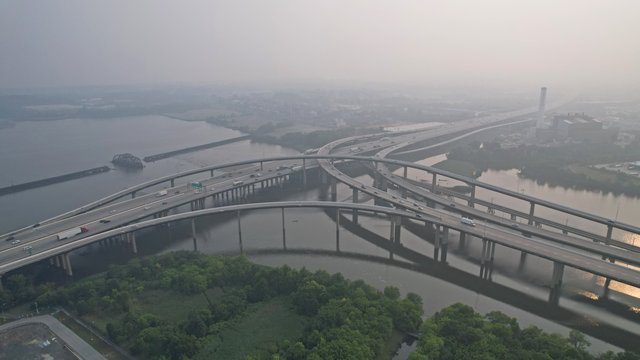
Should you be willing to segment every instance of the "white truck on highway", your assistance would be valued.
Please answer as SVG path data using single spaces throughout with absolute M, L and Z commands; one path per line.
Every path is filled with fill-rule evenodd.
M 55 235 L 58 241 L 73 237 L 79 234 L 89 232 L 88 228 L 84 227 L 78 227 L 70 229 L 61 232 Z
M 476 226 L 476 224 L 472 218 L 464 217 L 465 216 L 461 217 L 461 223 L 466 225 L 475 226 Z

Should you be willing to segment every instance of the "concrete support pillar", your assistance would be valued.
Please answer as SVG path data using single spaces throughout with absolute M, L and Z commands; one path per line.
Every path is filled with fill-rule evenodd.
M 136 196 L 136 192 L 135 191 L 131 193 L 131 197 L 133 200 Z
M 214 170 L 212 170 L 214 169 L 210 170 L 210 177 L 214 177 Z
M 443 225 L 442 229 L 440 245 L 441 245 L 441 256 L 440 261 L 444 263 L 446 263 L 448 246 L 448 242 L 449 228 Z
M 612 237 L 613 225 L 609 224 L 607 226 L 607 231 L 605 243 L 606 244 L 608 245 L 609 244 Z
M 488 270 L 487 279 L 490 280 L 492 279 L 492 276 L 494 264 L 495 251 L 496 243 L 492 241 L 492 242 L 489 243 L 490 247 L 490 251 L 488 261 L 487 268 Z
M 474 207 L 474 203 L 475 199 L 476 188 L 475 184 L 472 184 L 471 187 L 471 191 L 470 198 L 468 201 L 468 206 L 473 207 Z
M 404 166 L 403 176 L 406 180 L 408 173 L 408 167 L 406 166 Z
M 402 219 L 398 216 L 392 216 L 393 239 L 393 241 L 396 245 L 400 245 L 401 243 L 401 223 Z
M 326 172 L 321 170 L 320 173 L 321 171 L 321 181 L 322 185 L 326 185 L 327 183 L 327 174 Z
M 197 245 L 196 230 L 195 218 L 192 218 L 191 221 L 192 237 L 193 245 L 193 249 L 194 251 L 198 251 Z
M 63 253 L 63 261 L 65 265 L 66 274 L 69 276 L 73 276 L 73 274 L 72 265 L 70 260 L 69 253 L 65 253 L 64 255 Z
M 517 218 L 516 214 L 510 214 L 510 219 L 513 221 L 517 220 Z
M 358 202 L 358 192 L 357 188 L 353 188 L 352 191 L 352 200 L 354 204 L 357 204 Z M 353 209 L 352 212 L 352 219 L 353 223 L 357 224 L 358 222 L 358 211 L 357 209 Z
M 459 239 L 459 244 L 458 248 L 459 250 L 463 250 L 466 246 L 466 233 L 464 232 L 460 232 Z
M 175 187 L 175 179 L 171 179 L 170 182 L 170 186 L 171 188 Z
M 237 211 L 237 217 L 238 233 L 239 249 L 241 254 L 244 254 L 243 247 L 242 237 L 241 224 L 241 212 L 239 211 Z
M 564 269 L 564 264 L 558 263 L 559 262 L 554 262 L 552 277 L 550 286 L 549 301 L 550 304 L 556 306 L 559 304 L 559 301 L 561 290 L 562 281 Z
M 526 262 L 527 253 L 523 251 L 522 251 L 520 255 L 520 259 L 518 268 L 518 272 L 521 272 L 524 268 L 524 266 Z
M 307 182 L 306 165 L 306 159 L 303 159 L 302 162 L 302 180 L 303 186 L 307 187 L 306 186 Z
M 331 186 L 330 195 L 331 201 L 337 201 L 337 181 L 336 179 L 332 177 L 331 180 Z
M 260 165 L 260 171 L 263 171 L 263 163 L 261 160 Z
M 282 220 L 282 234 L 283 250 L 287 250 L 286 239 L 285 217 L 285 207 L 281 208 Z
M 534 218 L 535 204 L 534 202 L 530 202 L 529 216 L 528 219 L 528 225 L 532 225 L 534 222 Z
M 60 268 L 62 265 L 60 259 L 61 261 L 61 257 L 59 256 L 55 256 L 54 259 L 56 267 Z
M 137 254 L 138 253 L 137 246 L 137 242 L 135 234 L 135 232 L 131 232 L 133 233 L 128 233 L 129 241 L 131 245 L 132 252 L 133 254 Z
M 488 240 L 484 238 L 482 240 L 482 249 L 480 265 L 480 278 L 485 280 L 486 276 L 486 261 L 488 257 L 488 255 L 490 244 Z
M 434 248 L 433 260 L 437 262 L 439 258 L 440 251 L 441 237 L 441 231 L 442 233 L 441 225 L 436 225 L 435 227 Z
M 436 189 L 437 183 L 437 174 L 434 172 L 432 175 L 432 191 L 433 193 Z
M 606 299 L 608 298 L 609 294 L 610 288 L 609 288 L 611 280 L 610 278 L 606 278 L 605 281 L 603 289 L 603 293 L 601 297 L 601 298 Z
M 336 227 L 336 251 L 339 252 L 340 252 L 340 219 L 341 213 L 340 209 L 336 209 L 336 221 L 335 219 Z

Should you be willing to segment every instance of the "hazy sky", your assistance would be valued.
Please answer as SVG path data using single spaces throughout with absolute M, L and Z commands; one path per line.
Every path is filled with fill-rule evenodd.
M 640 0 L 457 0 L 436 1 L 422 0 L 166 0 L 0 0 L 0 88 L 69 85 L 96 85 L 140 83 L 234 81 L 366 81 L 420 84 L 481 84 L 586 85 L 640 85 Z

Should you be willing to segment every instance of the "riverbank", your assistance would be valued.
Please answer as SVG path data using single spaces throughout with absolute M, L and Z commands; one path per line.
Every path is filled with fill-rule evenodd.
M 441 168 L 466 176 L 477 177 L 487 170 L 502 170 L 517 169 L 521 177 L 533 180 L 543 184 L 581 190 L 599 191 L 605 193 L 622 194 L 635 197 L 640 197 L 640 177 L 596 168 L 592 165 L 625 161 L 632 161 L 640 159 L 640 145 L 629 145 L 624 147 L 611 144 L 568 144 L 555 147 L 523 146 L 516 148 L 504 149 L 497 143 L 474 143 L 464 146 L 460 146 L 453 149 L 447 154 L 447 159 L 433 166 Z

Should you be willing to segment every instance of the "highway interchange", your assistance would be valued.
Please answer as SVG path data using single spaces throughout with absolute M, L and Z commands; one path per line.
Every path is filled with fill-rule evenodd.
M 501 245 L 529 253 L 634 286 L 640 287 L 640 276 L 637 271 L 603 260 L 601 256 L 636 265 L 640 264 L 638 253 L 584 240 L 520 223 L 516 229 L 513 222 L 486 213 L 472 207 L 457 203 L 455 207 L 451 207 L 451 200 L 439 196 L 416 184 L 391 174 L 384 164 L 378 167 L 379 172 L 388 181 L 417 196 L 440 204 L 441 208 L 435 209 L 429 208 L 426 203 L 416 200 L 403 199 L 390 192 L 386 192 L 358 182 L 335 168 L 329 159 L 303 159 L 286 159 L 254 160 L 254 165 L 247 162 L 211 167 L 211 174 L 216 170 L 219 174 L 198 179 L 203 185 L 203 191 L 193 191 L 188 182 L 170 187 L 165 183 L 181 177 L 193 180 L 194 175 L 208 170 L 186 172 L 182 176 L 170 175 L 132 188 L 57 217 L 41 222 L 38 226 L 21 229 L 3 236 L 10 241 L 0 242 L 0 274 L 40 258 L 45 254 L 53 254 L 73 243 L 72 249 L 85 243 L 84 239 L 104 238 L 103 233 L 135 231 L 138 225 L 134 223 L 211 195 L 224 192 L 237 187 L 233 182 L 242 181 L 245 186 L 291 174 L 293 167 L 301 166 L 301 161 L 306 161 L 305 168 L 310 169 L 316 161 L 330 176 L 353 188 L 394 205 L 403 215 L 421 221 L 427 217 L 434 218 L 433 222 L 481 238 L 486 238 Z M 448 135 L 464 134 L 500 124 L 523 120 L 511 118 L 529 113 L 524 111 L 451 124 L 419 132 L 361 136 L 337 141 L 320 149 L 318 156 L 343 156 L 378 152 L 377 157 L 385 157 L 390 153 L 414 143 L 430 139 L 437 140 Z M 54 235 L 61 231 L 80 226 L 88 227 L 89 232 L 59 242 Z M 460 223 L 460 213 L 487 221 L 473 228 Z M 151 221 L 169 221 L 176 216 L 189 217 L 189 212 Z M 161 196 L 157 195 L 163 185 L 168 194 Z M 265 205 L 250 204 L 245 206 L 260 208 Z M 124 199 L 133 192 L 136 197 Z M 521 234 L 533 235 L 532 239 Z M 627 224 L 615 224 L 623 228 Z

